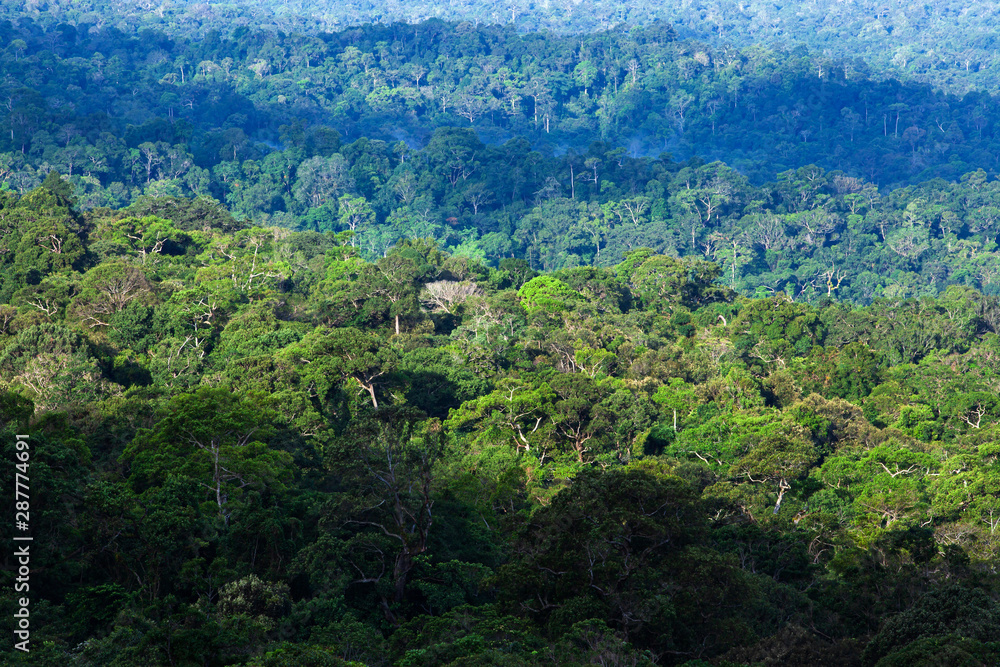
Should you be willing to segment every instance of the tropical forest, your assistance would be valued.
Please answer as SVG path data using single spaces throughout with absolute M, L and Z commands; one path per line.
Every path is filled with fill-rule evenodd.
M 645 0 L 5 0 L 0 6 L 0 483 L 7 515 L 0 525 L 0 603 L 7 629 L 0 665 L 49 667 L 814 667 L 972 667 L 1000 665 L 1000 8 L 989 2 Z

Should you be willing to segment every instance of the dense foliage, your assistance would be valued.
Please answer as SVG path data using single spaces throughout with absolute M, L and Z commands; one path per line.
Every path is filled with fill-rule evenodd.
M 125 31 L 144 27 L 176 34 L 202 34 L 214 29 L 243 26 L 285 31 L 334 31 L 366 23 L 421 22 L 432 18 L 511 27 L 520 32 L 589 33 L 612 29 L 627 32 L 632 27 L 658 22 L 670 23 L 684 36 L 705 40 L 715 45 L 806 46 L 834 57 L 862 60 L 894 76 L 927 83 L 962 94 L 971 90 L 997 91 L 1000 86 L 994 24 L 999 14 L 996 5 L 979 0 L 961 3 L 941 0 L 932 3 L 815 1 L 738 3 L 721 0 L 667 3 L 644 0 L 593 0 L 584 3 L 577 0 L 450 0 L 446 3 L 352 0 L 329 2 L 322 0 L 230 0 L 224 3 L 204 3 L 103 0 L 10 0 L 0 7 L 0 17 L 29 18 L 49 24 L 81 24 L 110 23 Z
M 584 3 L 180 3 L 51 0 L 0 5 L 0 434 L 2 494 L 12 497 L 19 433 L 31 440 L 31 655 L 3 646 L 3 663 L 76 667 L 682 665 L 975 665 L 1000 663 L 1000 445 L 1000 118 L 991 91 L 992 39 L 971 29 L 987 9 L 975 3 L 946 29 L 928 7 L 816 2 L 807 6 Z M 16 555 L 4 552 L 0 607 L 14 614 Z
M 1000 505 L 996 437 L 1000 424 L 1000 300 L 954 285 L 935 298 L 880 301 L 861 309 L 828 299 L 814 306 L 779 295 L 747 300 L 726 287 L 718 264 L 638 250 L 609 267 L 573 267 L 538 275 L 523 259 L 503 259 L 497 267 L 441 250 L 432 239 L 402 241 L 371 262 L 363 260 L 351 234 L 249 227 L 209 200 L 147 200 L 130 209 L 75 211 L 70 186 L 56 175 L 22 197 L 8 193 L 0 214 L 9 225 L 0 336 L 5 463 L 12 471 L 14 433 L 29 432 L 33 446 L 33 665 L 364 665 L 705 664 L 818 664 L 906 664 L 954 655 L 997 661 L 995 581 Z M 3 602 L 13 605 L 8 552 Z
M 722 265 L 728 286 L 745 295 L 785 292 L 798 300 L 838 294 L 856 301 L 935 294 L 955 282 L 990 293 L 996 290 L 996 239 L 1000 229 L 994 126 L 997 106 L 986 96 L 949 97 L 890 81 L 876 81 L 805 54 L 755 49 L 714 51 L 656 26 L 625 37 L 606 33 L 581 39 L 522 36 L 496 28 L 430 22 L 416 26 L 372 27 L 308 37 L 242 30 L 197 40 L 147 31 L 132 36 L 105 25 L 41 27 L 27 20 L 4 24 L 7 111 L 0 124 L 0 181 L 24 196 L 56 169 L 74 186 L 77 208 L 122 207 L 148 197 L 215 197 L 241 219 L 299 230 L 356 232 L 353 242 L 367 259 L 379 258 L 400 238 L 433 238 L 452 253 L 496 263 L 501 257 L 524 257 L 535 270 L 616 264 L 631 250 L 649 246 L 661 253 L 703 257 Z M 620 146 L 632 138 L 634 144 L 724 157 L 727 163 L 636 156 Z M 145 214 L 159 214 L 156 203 L 137 204 Z M 1 242 L 12 251 L 21 230 Z M 3 277 L 17 285 L 24 277 L 14 272 Z
M 362 26 L 335 33 L 299 34 L 244 28 L 195 36 L 147 30 L 125 32 L 107 23 L 48 24 L 23 19 L 0 23 L 6 79 L 0 86 L 5 100 L 0 150 L 26 181 L 15 189 L 33 186 L 23 167 L 59 166 L 65 174 L 85 177 L 77 186 L 119 203 L 130 201 L 136 188 L 222 194 L 249 160 L 275 179 L 283 168 L 262 165 L 265 157 L 294 171 L 307 158 L 336 154 L 341 136 L 397 141 L 395 163 L 405 160 L 407 147 L 422 146 L 436 127 L 465 124 L 495 143 L 523 135 L 544 149 L 584 151 L 595 139 L 626 147 L 628 154 L 656 157 L 666 150 L 683 159 L 693 154 L 722 159 L 759 183 L 787 169 L 813 163 L 889 186 L 938 176 L 953 179 L 976 168 L 995 169 L 998 151 L 993 132 L 998 116 L 991 96 L 976 92 L 955 96 L 871 74 L 863 61 L 830 58 L 803 48 L 714 46 L 678 38 L 671 26 L 656 24 L 624 34 L 608 31 L 579 38 L 519 34 L 506 28 L 430 21 L 418 25 Z M 273 198 L 292 194 L 290 181 L 285 190 L 258 194 L 262 210 L 271 211 Z M 561 182 L 569 169 L 555 169 Z

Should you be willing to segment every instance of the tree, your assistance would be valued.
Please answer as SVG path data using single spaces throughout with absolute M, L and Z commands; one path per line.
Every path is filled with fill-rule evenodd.
M 74 187 L 69 181 L 65 180 L 58 171 L 53 170 L 49 172 L 45 179 L 40 186 L 48 191 L 56 197 L 56 205 L 67 208 L 71 208 L 75 204 Z
M 285 262 L 280 262 L 273 251 L 276 235 L 274 231 L 261 228 L 254 228 L 240 231 L 230 236 L 215 235 L 203 256 L 207 265 L 198 272 L 198 280 L 215 285 L 218 293 L 227 295 L 234 300 L 240 297 L 258 298 L 269 293 L 276 285 L 278 281 L 290 273 L 289 268 Z
M 608 431 L 614 422 L 612 415 L 597 407 L 603 397 L 601 387 L 591 379 L 582 374 L 565 374 L 554 377 L 550 385 L 557 396 L 551 415 L 554 431 L 567 444 L 575 455 L 578 463 L 582 464 L 596 454 L 596 458 L 605 453 L 601 445 L 602 435 Z
M 105 263 L 98 266 L 88 272 L 81 282 L 81 294 L 76 298 L 72 307 L 90 328 L 101 326 L 108 326 L 113 316 L 123 310 L 134 300 L 141 299 L 151 291 L 151 287 L 145 274 L 139 268 L 124 264 Z
M 396 336 L 400 334 L 400 316 L 416 312 L 419 291 L 418 280 L 432 270 L 429 264 L 422 262 L 417 254 L 401 252 L 400 246 L 377 261 L 371 276 L 375 279 L 368 285 L 372 296 L 382 298 L 389 302 L 389 314 L 394 318 Z
M 722 270 L 716 264 L 699 260 L 681 260 L 666 256 L 653 256 L 643 261 L 634 269 L 630 268 L 630 282 L 634 293 L 639 296 L 647 309 L 663 309 L 668 310 L 674 305 L 682 305 L 692 309 L 727 297 L 726 289 L 713 285 Z
M 733 342 L 741 353 L 764 364 L 787 364 L 793 356 L 804 356 L 815 345 L 823 341 L 824 327 L 816 311 L 811 307 L 793 302 L 783 295 L 764 300 L 755 300 L 746 304 L 732 324 L 734 332 Z
M 138 161 L 145 173 L 147 186 L 153 179 L 153 171 L 159 167 L 164 161 L 165 157 L 162 152 L 167 146 L 162 142 L 142 142 L 136 150 Z
M 3 384 L 7 387 L 23 389 L 34 402 L 37 410 L 51 410 L 66 404 L 91 402 L 114 393 L 114 387 L 104 378 L 99 365 L 90 350 L 89 342 L 77 333 L 59 324 L 40 324 L 21 331 L 7 345 L 0 354 L 0 369 L 3 373 Z
M 103 254 L 120 254 L 130 258 L 137 258 L 141 264 L 156 265 L 165 251 L 176 252 L 201 235 L 186 233 L 175 227 L 172 221 L 155 216 L 146 216 L 139 218 L 129 216 L 118 221 L 111 220 L 103 221 L 99 228 L 101 240 L 93 243 Z
M 582 472 L 545 507 L 537 511 L 517 544 L 516 557 L 500 568 L 498 575 L 501 609 L 522 610 L 556 635 L 566 631 L 582 614 L 604 622 L 641 646 L 679 651 L 700 632 L 685 633 L 678 622 L 689 603 L 686 569 L 699 557 L 687 551 L 697 540 L 705 518 L 688 485 L 652 466 L 633 465 L 626 468 L 613 468 L 603 473 L 592 468 Z M 701 599 L 702 622 L 713 624 L 715 600 Z M 712 574 L 732 578 L 720 571 Z M 702 551 L 700 557 L 711 558 Z
M 352 247 L 356 245 L 355 235 L 375 223 L 375 214 L 365 197 L 355 197 L 346 193 L 339 198 L 339 219 L 341 224 L 353 233 L 350 240 Z
M 440 309 L 450 314 L 455 306 L 461 304 L 470 297 L 481 294 L 481 290 L 473 283 L 466 281 L 435 281 L 425 285 L 421 298 L 423 302 L 431 308 Z
M 375 570 L 364 559 L 364 552 L 379 548 L 369 542 L 365 532 L 355 537 L 353 555 L 347 557 L 357 575 L 354 584 L 379 584 L 384 575 L 390 582 L 388 590 L 377 588 L 382 610 L 387 620 L 395 624 L 398 620 L 393 608 L 403 602 L 417 558 L 427 550 L 434 519 L 434 466 L 443 452 L 444 440 L 440 424 L 433 420 L 418 424 L 413 414 L 392 410 L 378 415 L 359 415 L 353 422 L 349 433 L 342 441 L 338 458 L 329 462 L 349 476 L 354 492 L 343 497 L 345 525 L 374 530 L 375 535 L 387 537 L 395 554 L 378 554 Z
M 276 415 L 266 401 L 254 396 L 242 398 L 223 388 L 202 388 L 192 394 L 183 394 L 170 401 L 163 417 L 153 429 L 140 431 L 121 457 L 130 467 L 130 480 L 137 490 L 162 485 L 172 475 L 180 475 L 192 479 L 204 490 L 206 499 L 214 506 L 219 517 L 227 526 L 242 497 L 250 490 L 280 492 L 291 475 L 291 455 L 266 444 L 274 433 L 273 421 Z
M 990 642 L 994 638 L 989 628 L 997 616 L 996 605 L 983 590 L 965 588 L 960 585 L 950 585 L 920 597 L 913 606 L 886 621 L 864 651 L 864 660 L 869 666 L 884 660 L 887 665 L 904 664 L 891 659 L 892 653 L 902 653 L 916 641 L 931 639 L 948 639 L 951 635 L 981 642 Z M 942 651 L 943 656 L 947 659 L 949 652 Z
M 788 424 L 784 424 L 779 428 L 762 432 L 750 451 L 732 466 L 729 474 L 734 477 L 744 476 L 753 483 L 769 482 L 777 485 L 778 491 L 773 513 L 778 514 L 785 493 L 792 488 L 791 483 L 797 479 L 803 477 L 818 460 L 819 456 L 807 431 L 803 428 Z
M 685 129 L 687 112 L 688 108 L 694 103 L 695 99 L 693 96 L 684 91 L 680 91 L 675 93 L 670 97 L 668 109 L 674 118 L 678 133 L 683 135 Z
M 485 185 L 481 183 L 476 183 L 465 190 L 464 195 L 465 200 L 472 206 L 474 215 L 478 215 L 480 207 L 490 204 L 493 200 L 492 194 L 487 190 Z
M 354 181 L 345 158 L 338 153 L 327 157 L 316 156 L 308 159 L 299 165 L 293 191 L 295 200 L 306 207 L 313 208 L 318 207 L 329 201 L 354 188 Z
M 364 392 L 368 392 L 374 409 L 379 407 L 376 390 L 382 378 L 391 373 L 398 363 L 398 355 L 376 336 L 355 328 L 328 329 L 319 326 L 283 352 L 282 356 L 297 366 L 312 395 L 324 402 L 330 401 L 340 382 L 350 379 L 356 382 Z
M 267 650 L 264 654 L 253 658 L 247 663 L 247 667 L 360 667 L 361 663 L 345 661 L 337 655 L 335 650 L 327 647 L 312 645 L 305 645 L 288 642 Z
M 556 396 L 548 384 L 531 385 L 513 378 L 504 378 L 499 383 L 498 388 L 489 394 L 466 402 L 451 414 L 445 425 L 449 431 L 465 433 L 476 432 L 473 442 L 483 445 L 510 444 L 515 450 L 536 451 L 542 460 L 547 457 L 546 450 L 552 427 L 552 403 Z
M 651 399 L 656 403 L 671 411 L 673 431 L 678 431 L 679 424 L 683 427 L 683 420 L 694 408 L 697 401 L 697 397 L 693 387 L 679 378 L 672 378 L 669 383 L 661 385 Z M 681 417 L 680 423 L 677 417 Z
M 587 94 L 589 87 L 593 84 L 597 77 L 597 69 L 593 63 L 589 60 L 583 60 L 575 66 L 573 73 L 574 77 L 578 85 L 584 89 L 584 94 Z
M 20 57 L 27 48 L 27 43 L 22 39 L 18 39 L 11 40 L 10 48 L 14 50 L 17 58 L 19 59 Z
M 540 312 L 551 314 L 556 314 L 570 308 L 572 304 L 579 297 L 566 284 L 559 280 L 550 276 L 538 276 L 525 283 L 518 291 L 518 296 L 521 300 L 522 307 L 530 314 Z

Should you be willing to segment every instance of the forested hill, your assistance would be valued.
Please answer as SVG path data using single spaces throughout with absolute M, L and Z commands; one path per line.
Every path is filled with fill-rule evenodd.
M 17 501 L 0 537 L 30 536 L 30 567 L 8 550 L 0 558 L 0 613 L 31 628 L 31 654 L 2 645 L 0 663 L 38 667 L 485 667 L 848 665 L 854 667 L 1000 664 L 1000 133 L 1000 104 L 983 91 L 992 86 L 993 42 L 974 22 L 996 10 L 976 2 L 947 26 L 935 19 L 952 6 L 837 2 L 723 5 L 553 1 L 500 3 L 250 2 L 217 3 L 36 0 L 0 3 L 0 403 L 1 495 Z
M 366 27 L 308 37 L 245 29 L 193 39 L 147 31 L 128 35 L 109 25 L 40 25 L 26 20 L 1 24 L 6 108 L 0 116 L 0 181 L 24 195 L 54 169 L 66 175 L 80 209 L 125 207 L 145 196 L 214 197 L 240 219 L 297 230 L 355 231 L 354 242 L 370 260 L 402 238 L 433 238 L 448 251 L 493 262 L 514 255 L 543 270 L 590 264 L 613 265 L 637 247 L 716 261 L 723 267 L 726 285 L 746 295 L 784 292 L 797 300 L 833 296 L 855 301 L 935 294 L 954 282 L 992 293 L 996 288 L 996 242 L 1000 218 L 995 180 L 997 108 L 986 94 L 954 98 L 893 81 L 873 81 L 851 66 L 807 54 L 755 48 L 715 51 L 700 43 L 679 41 L 668 27 L 576 37 L 520 35 L 504 28 L 432 21 L 414 26 Z
M 24 20 L 0 25 L 5 72 L 3 150 L 20 153 L 30 166 L 66 164 L 95 178 L 115 195 L 157 177 L 180 181 L 179 187 L 219 190 L 227 180 L 213 170 L 295 144 L 294 133 L 280 130 L 295 123 L 335 126 L 348 140 L 362 136 L 421 145 L 436 126 L 470 126 L 491 143 L 524 136 L 545 154 L 570 148 L 580 152 L 597 139 L 625 149 L 628 155 L 718 158 L 759 183 L 782 171 L 813 163 L 887 186 L 939 177 L 954 179 L 977 168 L 996 170 L 998 149 L 994 136 L 998 110 L 991 96 L 971 93 L 961 98 L 933 93 L 929 87 L 870 77 L 864 63 L 831 59 L 800 48 L 790 51 L 757 46 L 715 49 L 698 42 L 678 41 L 671 27 L 659 24 L 624 35 L 608 32 L 578 37 L 518 33 L 502 27 L 430 21 L 419 25 L 365 26 L 334 33 L 300 35 L 240 28 L 230 33 L 211 32 L 202 39 L 147 30 L 128 34 L 108 25 L 40 25 Z M 190 167 L 140 171 L 136 160 L 123 165 L 121 155 L 145 142 L 184 145 L 198 176 L 192 186 L 183 179 Z M 90 166 L 71 155 L 80 147 L 95 147 L 108 157 L 107 164 Z
M 1 647 L 3 664 L 39 667 L 285 667 L 679 665 L 799 665 L 997 664 L 999 484 L 996 440 L 1000 433 L 1000 301 L 954 285 L 937 298 L 880 301 L 867 308 L 738 297 L 721 283 L 719 265 L 637 250 L 612 267 L 574 267 L 539 275 L 522 259 L 502 259 L 497 267 L 443 251 L 430 240 L 404 240 L 370 263 L 362 258 L 351 234 L 252 227 L 209 199 L 146 199 L 126 210 L 75 210 L 72 186 L 53 172 L 39 188 L 0 197 L 5 283 L 0 315 L 0 440 L 5 470 L 0 489 L 10 499 L 16 469 L 30 478 L 30 591 L 14 594 L 15 556 L 5 550 L 0 601 L 8 617 L 30 596 L 31 654 Z
M 47 26 L 63 23 L 75 26 L 110 25 L 126 31 L 147 28 L 181 36 L 201 35 L 214 30 L 228 31 L 236 26 L 286 32 L 334 31 L 365 24 L 419 23 L 431 19 L 499 26 L 522 33 L 585 34 L 610 30 L 622 32 L 660 22 L 672 25 L 682 37 L 704 40 L 715 47 L 761 45 L 789 49 L 802 45 L 831 58 L 862 59 L 883 75 L 919 82 L 962 95 L 972 90 L 1000 91 L 1000 67 L 993 24 L 999 16 L 996 4 L 981 0 L 962 2 L 939 0 L 929 3 L 823 0 L 804 2 L 730 2 L 726 0 L 690 1 L 665 3 L 648 0 L 542 0 L 450 0 L 446 3 L 390 0 L 264 0 L 233 0 L 223 3 L 98 0 L 9 0 L 0 7 L 0 17 L 17 21 L 28 17 Z

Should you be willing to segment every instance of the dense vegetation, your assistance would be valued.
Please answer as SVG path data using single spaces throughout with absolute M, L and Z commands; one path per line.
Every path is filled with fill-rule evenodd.
M 0 180 L 23 195 L 57 168 L 75 187 L 80 209 L 126 206 L 145 196 L 214 196 L 239 218 L 304 231 L 353 230 L 364 257 L 375 259 L 400 238 L 432 238 L 452 253 L 494 262 L 505 256 L 526 258 L 534 269 L 617 264 L 627 251 L 647 246 L 668 254 L 699 255 L 722 264 L 728 286 L 746 295 L 784 291 L 797 300 L 839 294 L 856 301 L 936 294 L 948 284 L 966 284 L 989 294 L 996 289 L 996 239 L 1000 229 L 1000 200 L 993 176 L 1000 151 L 994 132 L 997 108 L 988 96 L 947 97 L 891 81 L 877 82 L 807 55 L 757 49 L 716 53 L 657 26 L 627 37 L 601 33 L 584 39 L 523 37 L 503 30 L 431 22 L 412 27 L 368 27 L 310 38 L 244 30 L 192 40 L 149 31 L 129 36 L 111 27 L 57 25 L 43 32 L 29 21 L 4 25 L 7 107 L 0 130 Z M 724 158 L 727 163 L 632 156 L 621 144 L 636 136 L 657 137 L 660 147 Z
M 589 33 L 612 29 L 622 32 L 658 21 L 672 24 L 683 36 L 706 40 L 716 45 L 806 46 L 832 56 L 863 60 L 895 77 L 927 83 L 962 94 L 971 90 L 1000 91 L 994 24 L 999 14 L 996 5 L 981 0 L 959 3 L 944 0 L 928 3 L 822 0 L 807 2 L 766 2 L 738 3 L 719 1 L 663 3 L 646 0 L 593 0 L 584 3 L 577 0 L 451 0 L 447 3 L 347 0 L 332 3 L 321 0 L 233 0 L 223 3 L 205 3 L 102 0 L 10 0 L 0 7 L 0 16 L 17 20 L 27 17 L 44 23 L 111 24 L 126 31 L 144 27 L 181 35 L 202 34 L 211 30 L 243 26 L 285 31 L 334 31 L 361 24 L 402 22 L 417 23 L 433 18 L 508 26 L 520 32 Z
M 46 25 L 26 20 L 0 23 L 6 79 L 0 85 L 5 103 L 0 145 L 7 164 L 24 174 L 15 189 L 31 186 L 30 173 L 49 165 L 81 178 L 78 187 L 97 199 L 128 203 L 142 187 L 222 195 L 248 159 L 258 163 L 267 156 L 295 167 L 312 154 L 328 156 L 338 149 L 336 135 L 402 142 L 396 153 L 424 145 L 436 127 L 468 125 L 495 144 L 525 136 L 544 153 L 586 150 L 596 140 L 624 147 L 628 155 L 720 158 L 760 183 L 787 169 L 814 163 L 886 186 L 943 177 L 952 181 L 977 168 L 995 170 L 1000 149 L 993 135 L 998 115 L 991 96 L 974 92 L 957 97 L 871 75 L 863 62 L 828 58 L 799 47 L 790 51 L 759 46 L 714 48 L 695 41 L 678 41 L 672 27 L 658 24 L 624 35 L 608 31 L 579 38 L 519 34 L 509 29 L 430 21 L 419 25 L 365 26 L 339 32 L 302 35 L 242 28 L 226 33 L 211 31 L 202 38 L 153 31 L 123 32 L 110 25 Z M 258 208 L 270 212 L 280 190 L 267 196 Z M 307 155 L 287 154 L 298 147 Z
M 5 463 L 13 466 L 13 432 L 32 434 L 35 544 L 35 665 L 339 664 L 339 658 L 369 665 L 505 664 L 699 664 L 692 659 L 811 665 L 837 655 L 839 664 L 911 664 L 912 655 L 966 655 L 996 661 L 993 589 L 1000 507 L 995 438 L 1000 428 L 1000 300 L 954 285 L 937 298 L 884 301 L 859 309 L 827 300 L 816 308 L 787 298 L 744 299 L 720 284 L 717 264 L 633 250 L 614 267 L 575 267 L 539 275 L 524 260 L 504 259 L 497 268 L 441 251 L 432 240 L 404 241 L 373 263 L 361 259 L 351 235 L 246 227 L 209 200 L 151 200 L 121 211 L 74 212 L 69 184 L 54 175 L 23 197 L 7 194 L 0 214 L 8 225 L 5 305 L 0 305 Z
M 0 9 L 0 420 L 4 497 L 13 497 L 17 434 L 31 435 L 31 655 L 2 646 L 4 664 L 103 666 L 771 665 L 976 665 L 1000 663 L 1000 445 L 1000 115 L 992 91 L 992 40 L 962 27 L 987 11 L 977 4 L 946 26 L 927 8 L 845 4 L 649 7 L 638 3 L 449 3 L 447 7 L 361 3 L 119 3 L 7 2 Z M 3 613 L 14 614 L 16 556 L 5 551 L 0 582 Z M 890 46 L 894 63 L 856 58 Z M 932 53 L 915 32 L 940 38 Z M 810 48 L 782 43 L 797 34 Z

